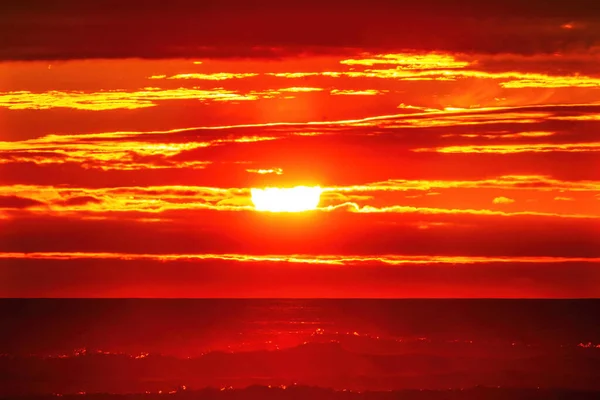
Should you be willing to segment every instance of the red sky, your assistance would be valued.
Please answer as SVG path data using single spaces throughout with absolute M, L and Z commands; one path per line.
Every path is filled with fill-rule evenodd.
M 0 144 L 0 296 L 221 297 L 594 297 L 600 296 L 600 77 L 599 3 L 583 1 L 559 2 L 446 2 L 439 0 L 414 3 L 374 1 L 358 5 L 351 2 L 263 2 L 251 7 L 244 2 L 139 2 L 23 1 L 0 15 Z M 254 210 L 249 188 L 272 186 L 287 187 L 307 184 L 324 188 L 318 210 L 299 213 L 267 213 Z

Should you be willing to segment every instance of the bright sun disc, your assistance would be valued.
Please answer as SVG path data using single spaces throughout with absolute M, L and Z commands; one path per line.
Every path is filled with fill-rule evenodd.
M 298 212 L 316 209 L 320 200 L 320 196 L 322 191 L 320 187 L 313 187 L 300 186 L 292 188 L 279 188 L 251 189 L 251 196 L 255 209 L 259 211 L 282 212 Z

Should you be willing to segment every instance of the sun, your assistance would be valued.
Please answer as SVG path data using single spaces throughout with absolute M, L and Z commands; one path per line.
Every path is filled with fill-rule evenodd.
M 298 212 L 312 210 L 316 209 L 319 203 L 322 190 L 319 186 L 314 187 L 299 186 L 291 188 L 279 188 L 251 189 L 251 197 L 256 211 L 283 212 Z

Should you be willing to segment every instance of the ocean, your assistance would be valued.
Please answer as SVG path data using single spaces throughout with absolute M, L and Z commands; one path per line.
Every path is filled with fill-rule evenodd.
M 600 327 L 595 316 L 600 314 L 600 300 L 548 300 L 430 299 L 408 300 L 230 299 L 6 299 L 0 301 L 0 365 L 5 372 L 2 385 L 8 394 L 102 392 L 116 393 L 172 391 L 176 388 L 243 388 L 253 385 L 306 385 L 345 390 L 462 389 L 482 386 L 600 390 Z

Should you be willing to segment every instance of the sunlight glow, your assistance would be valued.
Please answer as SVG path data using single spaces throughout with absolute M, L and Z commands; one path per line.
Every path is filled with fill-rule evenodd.
M 322 190 L 319 186 L 313 187 L 299 186 L 292 188 L 279 188 L 251 189 L 251 193 L 252 201 L 257 211 L 284 212 L 297 212 L 317 209 Z

